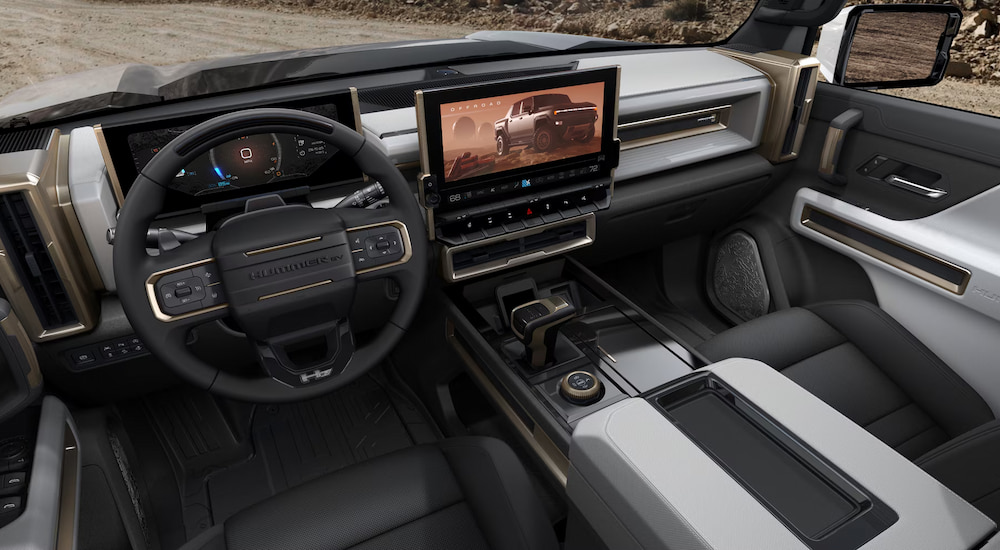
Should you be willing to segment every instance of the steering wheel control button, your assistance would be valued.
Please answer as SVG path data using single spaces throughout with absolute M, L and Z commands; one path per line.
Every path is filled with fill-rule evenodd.
M 216 283 L 207 287 L 205 292 L 206 294 L 205 298 L 201 301 L 203 307 L 207 308 L 222 304 L 226 302 L 226 299 L 221 284 Z
M 202 308 L 201 300 L 206 297 L 205 286 L 202 278 L 190 276 L 191 270 L 186 270 L 189 276 L 180 280 L 164 281 L 168 277 L 165 277 L 156 283 L 156 289 L 163 311 L 170 315 L 177 315 L 197 310 Z
M 368 232 L 365 230 L 354 230 L 348 232 L 349 243 L 352 253 L 364 250 L 366 239 Z
M 559 387 L 560 395 L 567 401 L 573 404 L 583 406 L 589 405 L 599 401 L 603 393 L 603 388 L 599 379 L 594 375 L 585 371 L 573 371 L 566 375 L 561 381 Z
M 201 279 L 203 285 L 207 286 L 221 282 L 221 279 L 217 270 L 217 265 L 213 262 L 211 262 L 191 269 L 192 277 Z

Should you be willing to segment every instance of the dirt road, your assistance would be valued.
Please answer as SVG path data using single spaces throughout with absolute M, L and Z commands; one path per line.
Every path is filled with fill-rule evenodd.
M 476 29 L 454 25 L 431 25 L 360 19 L 339 19 L 313 15 L 254 10 L 207 4 L 144 4 L 92 3 L 80 0 L 0 0 L 0 90 L 0 98 L 14 90 L 52 77 L 104 66 L 133 62 L 166 65 L 203 58 L 338 45 L 402 40 L 462 37 Z

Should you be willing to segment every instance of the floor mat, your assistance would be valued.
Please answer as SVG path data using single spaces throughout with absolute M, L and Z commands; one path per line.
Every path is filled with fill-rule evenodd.
M 433 442 L 439 434 L 419 404 L 380 371 L 373 372 L 328 395 L 304 402 L 274 405 L 219 407 L 211 396 L 202 392 L 170 393 L 150 399 L 145 405 L 184 485 L 181 495 L 185 528 L 188 539 L 250 506 L 292 487 L 353 464 L 416 444 Z M 234 417 L 244 421 L 230 421 Z
M 214 523 L 219 523 L 251 504 L 327 473 L 415 444 L 387 392 L 372 377 L 364 377 L 344 388 L 324 397 L 304 402 L 276 405 L 258 406 L 252 425 L 252 436 L 255 452 L 253 458 L 244 463 L 208 477 L 208 489 Z

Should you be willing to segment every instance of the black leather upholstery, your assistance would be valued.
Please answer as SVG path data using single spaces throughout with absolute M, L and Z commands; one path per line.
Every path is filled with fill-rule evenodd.
M 996 522 L 1000 523 L 1000 455 L 1000 422 L 992 421 L 970 431 L 955 439 L 946 443 L 917 459 L 915 463 L 963 498 L 974 505 Z
M 182 550 L 239 550 L 262 549 L 340 550 L 411 549 L 457 550 L 496 549 L 557 550 L 558 542 L 526 474 L 513 452 L 502 441 L 486 438 L 456 438 L 433 445 L 410 448 L 341 470 L 297 487 L 251 507 L 189 542 Z
M 903 327 L 878 307 L 863 301 L 837 301 L 776 312 L 721 333 L 697 348 L 712 361 L 733 357 L 753 358 L 769 364 L 835 408 L 911 460 L 976 427 L 993 420 L 993 413 L 985 402 L 970 386 Z

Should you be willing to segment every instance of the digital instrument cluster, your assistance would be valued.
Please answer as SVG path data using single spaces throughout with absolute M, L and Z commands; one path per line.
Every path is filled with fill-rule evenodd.
M 336 149 L 329 146 L 324 141 L 298 135 L 269 133 L 245 136 L 216 147 L 202 155 L 175 176 L 170 188 L 192 196 L 200 196 L 237 189 L 243 189 L 312 175 L 336 153 Z M 183 126 L 132 134 L 128 139 L 136 169 L 141 170 L 165 144 L 190 127 Z
M 168 194 L 165 212 L 174 213 L 198 209 L 207 204 L 246 197 L 266 192 L 300 192 L 302 187 L 315 188 L 360 179 L 361 171 L 349 157 L 321 140 L 295 134 L 268 133 L 243 136 L 218 146 L 200 156 L 176 174 L 173 180 L 167 184 L 172 192 Z M 196 115 L 184 114 L 164 117 L 157 120 L 123 124 L 102 128 L 118 184 L 124 196 L 140 172 L 164 146 L 190 128 L 204 121 L 233 110 L 227 109 Z M 359 123 L 356 95 L 349 90 L 308 99 L 255 106 L 291 108 L 321 115 L 356 130 Z

